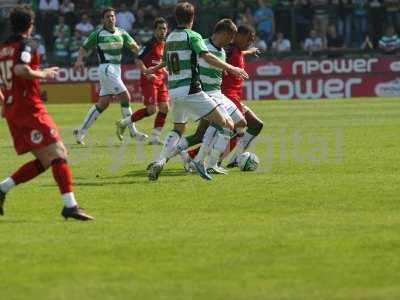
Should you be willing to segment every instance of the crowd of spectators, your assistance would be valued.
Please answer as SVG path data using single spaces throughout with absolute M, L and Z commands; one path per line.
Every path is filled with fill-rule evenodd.
M 376 51 L 388 54 L 396 53 L 400 47 L 400 40 L 397 35 L 400 29 L 400 0 L 232 0 L 197 0 L 192 2 L 198 7 L 198 12 L 195 29 L 206 35 L 211 33 L 215 22 L 220 18 L 229 17 L 235 20 L 237 24 L 246 24 L 252 26 L 257 32 L 255 46 L 269 54 L 283 56 L 293 54 L 339 56 L 349 50 L 368 51 Z M 117 25 L 125 29 L 140 43 L 146 42 L 153 34 L 153 20 L 159 16 L 164 16 L 174 27 L 173 8 L 179 0 L 0 0 L 0 26 L 6 27 L 8 14 L 14 5 L 23 3 L 32 5 L 37 14 L 35 38 L 40 42 L 43 58 L 59 64 L 69 63 L 76 59 L 79 48 L 83 41 L 100 22 L 100 11 L 109 5 L 117 9 Z M 2 39 L 8 31 L 2 31 Z

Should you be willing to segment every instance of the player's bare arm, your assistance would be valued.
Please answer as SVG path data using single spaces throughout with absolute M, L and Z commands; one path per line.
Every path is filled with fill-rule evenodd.
M 138 54 L 140 49 L 139 45 L 134 41 L 132 41 L 134 42 L 129 45 L 129 49 L 135 54 Z
M 157 72 L 159 70 L 166 67 L 166 64 L 163 60 L 161 63 L 157 65 L 146 69 L 145 72 L 142 73 L 146 75 L 149 74 L 153 74 Z
M 246 71 L 243 69 L 236 67 L 233 66 L 219 59 L 219 58 L 212 54 L 208 52 L 205 52 L 201 54 L 201 56 L 206 62 L 215 67 L 226 71 L 236 76 L 240 77 L 244 79 L 248 79 L 249 77 Z
M 59 68 L 57 67 L 52 67 L 39 70 L 33 70 L 29 65 L 23 64 L 19 64 L 14 67 L 14 71 L 16 75 L 22 78 L 30 80 L 35 79 L 53 79 L 58 73 Z
M 254 56 L 258 57 L 258 56 L 261 52 L 258 48 L 254 47 L 243 51 L 243 55 L 248 56 Z
M 136 59 L 136 65 L 146 77 L 148 80 L 153 81 L 156 79 L 156 75 L 152 73 L 150 74 L 147 73 L 148 68 L 145 66 L 144 62 L 140 59 Z
M 78 58 L 77 59 L 74 65 L 74 69 L 77 70 L 82 70 L 84 67 L 84 59 L 87 55 L 88 54 L 87 50 L 85 50 L 82 46 L 79 50 Z
M 0 91 L 0 117 L 2 117 L 3 119 L 4 115 L 4 104 L 3 106 L 5 99 L 5 98 L 1 90 Z

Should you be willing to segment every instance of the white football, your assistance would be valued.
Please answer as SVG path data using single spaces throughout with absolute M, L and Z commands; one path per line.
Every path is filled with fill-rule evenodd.
M 259 159 L 256 155 L 256 154 L 249 152 L 245 152 L 241 154 L 240 154 L 237 160 L 239 168 L 243 171 L 254 171 L 258 168 L 259 162 L 260 164 Z

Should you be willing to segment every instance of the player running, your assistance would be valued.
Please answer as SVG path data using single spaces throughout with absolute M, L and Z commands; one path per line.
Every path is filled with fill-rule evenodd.
M 5 93 L 4 111 L 6 120 L 13 139 L 15 149 L 18 155 L 30 152 L 37 158 L 24 165 L 11 176 L 0 182 L 0 215 L 4 214 L 4 205 L 6 194 L 17 185 L 32 180 L 50 167 L 52 168 L 53 176 L 60 190 L 64 204 L 61 214 L 65 218 L 72 218 L 84 221 L 94 219 L 78 207 L 73 191 L 72 174 L 67 161 L 67 151 L 61 140 L 57 127 L 40 99 L 39 84 L 40 79 L 47 79 L 54 78 L 58 71 L 57 67 L 41 69 L 37 43 L 30 38 L 34 26 L 35 16 L 31 8 L 26 6 L 21 6 L 14 9 L 10 14 L 10 18 L 13 35 L 8 38 L 6 42 L 0 45 L 0 73 L 6 88 Z
M 156 67 L 149 68 L 147 73 L 151 73 L 167 65 L 169 74 L 168 79 L 168 85 L 171 98 L 174 128 L 168 135 L 165 141 L 158 160 L 150 165 L 148 174 L 150 180 L 157 180 L 162 170 L 168 159 L 185 148 L 185 139 L 180 139 L 185 130 L 188 119 L 190 117 L 195 120 L 205 118 L 216 127 L 220 138 L 224 140 L 226 132 L 223 128 L 233 129 L 233 127 L 218 107 L 219 105 L 202 90 L 199 77 L 198 62 L 198 56 L 202 58 L 208 63 L 213 66 L 244 78 L 248 78 L 247 73 L 242 69 L 233 66 L 224 62 L 209 52 L 200 34 L 191 30 L 194 20 L 194 9 L 193 5 L 187 2 L 183 2 L 176 5 L 175 14 L 178 27 L 170 33 L 167 39 L 162 63 Z M 202 161 L 194 159 L 193 166 L 203 179 L 211 179 L 211 177 L 207 172 Z
M 247 122 L 247 130 L 243 137 L 241 138 L 233 155 L 227 167 L 232 168 L 237 166 L 236 158 L 249 147 L 251 143 L 260 133 L 263 127 L 263 123 L 250 108 L 242 104 L 241 100 L 242 96 L 242 87 L 243 79 L 237 76 L 230 74 L 225 74 L 222 83 L 222 93 L 227 96 L 230 100 L 234 102 L 237 107 L 244 115 Z M 253 48 L 247 50 L 254 41 L 255 33 L 253 28 L 247 25 L 240 25 L 233 44 L 228 51 L 227 61 L 228 63 L 240 68 L 245 68 L 245 55 L 256 55 L 258 50 L 259 49 Z M 231 149 L 233 149 L 237 141 L 237 139 L 231 143 Z
M 164 50 L 166 36 L 168 28 L 166 20 L 163 18 L 159 18 L 155 20 L 154 25 L 155 30 L 153 38 L 148 41 L 140 51 L 136 62 L 142 72 L 141 77 L 141 86 L 145 107 L 134 112 L 131 117 L 128 117 L 117 122 L 117 135 L 121 136 L 126 127 L 133 122 L 137 122 L 144 118 L 153 115 L 159 108 L 154 122 L 154 126 L 149 143 L 150 145 L 157 144 L 162 145 L 160 139 L 160 135 L 165 123 L 166 118 L 168 111 L 168 103 L 169 99 L 167 87 L 165 83 L 165 69 L 161 69 L 154 74 L 144 74 L 148 68 L 157 65 L 161 62 Z
M 115 26 L 116 22 L 115 9 L 109 7 L 103 10 L 102 15 L 103 26 L 100 26 L 90 34 L 83 44 L 79 51 L 79 55 L 74 67 L 76 69 L 83 69 L 84 65 L 83 59 L 91 49 L 96 48 L 100 63 L 99 68 L 100 85 L 101 87 L 98 102 L 90 108 L 83 122 L 78 129 L 74 130 L 75 139 L 78 144 L 84 144 L 84 138 L 88 130 L 103 111 L 106 110 L 113 98 L 120 102 L 122 115 L 124 118 L 132 115 L 130 104 L 131 97 L 126 87 L 121 78 L 121 63 L 123 46 L 127 46 L 133 53 L 139 52 L 139 47 L 132 37 L 124 30 Z M 131 136 L 136 138 L 136 140 L 141 141 L 147 138 L 147 135 L 138 131 L 133 123 L 128 126 Z

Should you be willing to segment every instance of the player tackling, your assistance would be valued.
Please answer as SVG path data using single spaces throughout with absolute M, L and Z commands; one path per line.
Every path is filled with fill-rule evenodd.
M 247 73 L 242 69 L 233 66 L 221 60 L 209 51 L 200 34 L 192 30 L 194 19 L 194 6 L 187 2 L 182 2 L 177 5 L 175 11 L 175 15 L 178 26 L 175 30 L 170 33 L 167 39 L 162 63 L 156 67 L 148 68 L 148 74 L 166 66 L 169 74 L 168 79 L 168 86 L 171 99 L 174 128 L 168 135 L 164 143 L 159 159 L 150 165 L 148 175 L 150 180 L 157 180 L 164 166 L 169 159 L 187 146 L 185 139 L 181 139 L 182 135 L 185 131 L 188 118 L 195 120 L 206 119 L 216 128 L 221 139 L 225 139 L 226 131 L 234 129 L 230 119 L 226 117 L 219 107 L 220 105 L 203 91 L 201 86 L 198 62 L 199 57 L 203 59 L 210 65 L 243 78 L 248 78 Z M 192 162 L 199 175 L 205 179 L 212 179 L 206 170 L 202 159 L 195 159 Z M 184 145 L 180 142 L 185 142 Z
M 4 205 L 7 193 L 16 186 L 31 180 L 38 176 L 48 169 L 52 169 L 53 177 L 59 188 L 64 204 L 61 214 L 65 218 L 72 218 L 84 221 L 94 219 L 78 207 L 73 190 L 72 173 L 67 162 L 67 151 L 61 139 L 56 125 L 48 113 L 40 98 L 39 80 L 54 78 L 58 71 L 57 67 L 41 69 L 37 43 L 30 38 L 34 27 L 35 15 L 31 8 L 27 6 L 15 7 L 10 16 L 11 25 L 13 33 L 6 42 L 0 45 L 0 73 L 5 86 L 4 114 L 13 140 L 15 149 L 18 155 L 30 152 L 37 158 L 25 164 L 9 177 L 0 182 L 0 215 L 4 215 Z
M 263 127 L 263 123 L 250 108 L 246 106 L 241 102 L 242 94 L 242 89 L 243 79 L 231 74 L 225 74 L 222 83 L 222 93 L 231 100 L 244 115 L 247 123 L 247 130 L 244 135 L 240 138 L 234 154 L 232 156 L 230 161 L 227 166 L 229 168 L 237 167 L 237 159 L 241 153 L 242 153 L 249 147 L 251 143 L 260 133 Z M 240 25 L 233 44 L 231 46 L 227 54 L 227 62 L 239 68 L 245 68 L 245 55 L 255 55 L 259 51 L 255 48 L 248 49 L 250 45 L 254 42 L 255 33 L 253 28 L 247 25 Z M 238 140 L 236 137 L 231 144 L 231 148 L 232 150 Z

